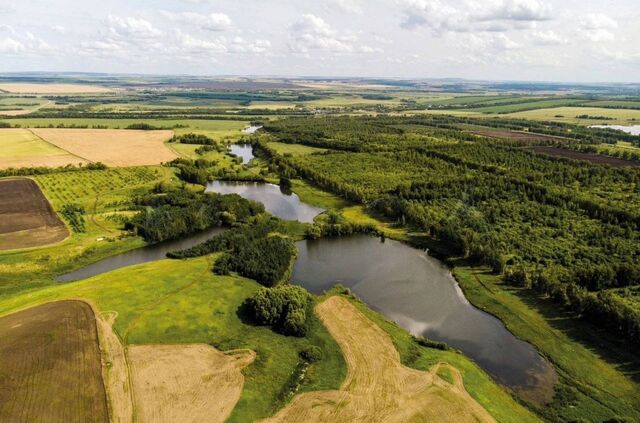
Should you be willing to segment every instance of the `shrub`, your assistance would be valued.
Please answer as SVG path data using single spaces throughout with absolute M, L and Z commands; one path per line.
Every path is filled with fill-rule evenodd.
M 284 285 L 274 288 L 261 288 L 251 297 L 246 300 L 244 305 L 255 322 L 262 325 L 272 326 L 273 329 L 286 335 L 305 336 L 307 332 L 307 314 L 305 310 L 309 306 L 311 299 L 310 294 L 302 287 L 291 285 Z
M 304 348 L 299 352 L 299 356 L 304 360 L 310 363 L 316 362 L 322 360 L 323 356 L 323 351 L 319 347 L 314 345 L 311 345 Z

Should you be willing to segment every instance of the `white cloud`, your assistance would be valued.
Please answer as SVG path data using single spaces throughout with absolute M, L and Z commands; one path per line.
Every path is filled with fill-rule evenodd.
M 222 41 L 217 39 L 211 40 L 205 40 L 193 37 L 189 34 L 177 31 L 176 36 L 179 42 L 180 47 L 184 48 L 192 52 L 227 53 L 227 47 Z
M 17 54 L 25 51 L 26 49 L 25 45 L 19 41 L 13 38 L 9 37 L 0 38 L 0 53 L 9 54 Z
M 122 17 L 111 15 L 109 15 L 107 19 L 109 27 L 108 30 L 109 34 L 113 36 L 132 39 L 147 39 L 156 38 L 162 35 L 162 31 L 154 27 L 152 23 L 142 18 L 128 17 Z
M 382 49 L 361 44 L 357 36 L 352 33 L 341 32 L 334 29 L 321 18 L 312 14 L 305 14 L 294 24 L 290 27 L 290 38 L 289 47 L 290 51 L 297 53 L 308 54 L 312 51 L 321 51 L 340 54 L 359 53 L 373 53 L 382 52 Z
M 364 11 L 364 0 L 333 0 L 329 3 L 336 6 L 341 10 L 348 13 L 362 14 Z
M 411 30 L 421 27 L 428 27 L 438 33 L 451 32 L 472 32 L 477 31 L 504 32 L 510 29 L 518 29 L 529 28 L 537 22 L 550 20 L 552 10 L 550 5 L 540 0 L 451 0 L 446 2 L 439 0 L 399 0 L 404 10 L 404 18 L 401 24 L 402 28 Z
M 563 45 L 568 43 L 568 40 L 566 38 L 562 37 L 552 30 L 545 31 L 536 31 L 532 33 L 530 37 L 534 44 L 544 46 Z
M 593 42 L 610 41 L 615 39 L 615 35 L 612 31 L 618 28 L 618 23 L 610 17 L 601 13 L 590 13 L 580 18 L 580 33 L 582 37 Z
M 232 28 L 232 21 L 229 16 L 223 13 L 216 13 L 204 14 L 189 12 L 176 13 L 165 11 L 161 11 L 161 14 L 169 20 L 195 26 L 208 31 L 225 31 Z
M 57 33 L 61 34 L 65 34 L 67 32 L 65 27 L 61 25 L 54 25 L 53 27 L 52 25 L 52 30 Z

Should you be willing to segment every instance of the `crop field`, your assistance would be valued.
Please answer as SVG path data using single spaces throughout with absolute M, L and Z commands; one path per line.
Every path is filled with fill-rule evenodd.
M 106 87 L 93 85 L 75 84 L 69 84 L 19 83 L 0 83 L 0 91 L 11 93 L 30 94 L 69 94 L 92 93 L 108 93 L 113 91 Z
M 588 125 L 605 124 L 612 124 L 629 125 L 640 120 L 640 110 L 621 109 L 617 109 L 593 107 L 552 107 L 506 114 L 509 117 L 536 120 L 561 122 Z M 576 117 L 582 115 L 595 116 L 600 117 L 611 118 L 611 120 L 585 119 L 577 119 Z
M 63 166 L 69 164 L 73 164 L 86 163 L 86 160 L 73 155 L 66 151 L 54 145 L 43 140 L 27 129 L 19 129 L 7 128 L 0 130 L 0 169 L 43 166 L 54 167 Z
M 108 415 L 105 391 L 102 380 L 100 353 L 93 310 L 86 304 L 79 301 L 58 301 L 23 310 L 0 318 L 0 378 L 2 385 L 0 392 L 0 420 L 6 422 L 42 422 L 49 421 L 72 422 L 108 422 Z
M 173 131 L 148 131 L 126 130 L 38 128 L 32 130 L 36 135 L 62 149 L 91 162 L 101 162 L 109 166 L 134 166 L 160 164 L 178 157 L 171 151 L 163 143 L 173 136 Z
M 577 160 L 584 160 L 594 164 L 607 165 L 614 167 L 640 167 L 640 163 L 636 161 L 626 160 L 614 157 L 611 157 L 598 154 L 576 151 L 557 147 L 538 146 L 530 148 L 537 153 L 566 158 Z
M 192 132 L 206 135 L 212 137 L 217 140 L 231 138 L 237 138 L 242 135 L 241 130 L 250 124 L 248 120 L 182 119 L 139 119 L 123 118 L 111 119 L 89 118 L 14 118 L 6 121 L 14 126 L 18 125 L 24 128 L 47 128 L 51 125 L 55 127 L 62 125 L 66 127 L 74 126 L 99 127 L 105 127 L 111 129 L 123 129 L 133 124 L 146 123 L 162 129 L 171 129 L 178 135 Z
M 333 296 L 316 306 L 316 311 L 342 349 L 348 368 L 347 376 L 339 390 L 306 393 L 296 397 L 275 416 L 262 422 L 321 421 L 383 421 L 394 422 L 417 421 L 494 422 L 494 418 L 467 393 L 459 372 L 453 367 L 438 363 L 428 372 L 411 369 L 401 364 L 399 354 L 389 336 L 373 322 L 360 313 L 348 300 L 338 296 Z M 454 384 L 449 383 L 436 375 L 441 366 L 449 368 L 454 377 Z
M 68 236 L 68 230 L 60 220 L 36 183 L 32 179 L 22 178 L 18 179 L 6 179 L 0 180 L 0 250 L 26 248 L 40 246 L 61 241 Z
M 224 422 L 231 413 L 241 395 L 244 383 L 243 368 L 252 363 L 255 358 L 253 351 L 248 350 L 225 354 L 206 344 L 189 344 L 185 345 L 140 345 L 130 346 L 127 354 L 131 371 L 138 421 L 147 422 Z

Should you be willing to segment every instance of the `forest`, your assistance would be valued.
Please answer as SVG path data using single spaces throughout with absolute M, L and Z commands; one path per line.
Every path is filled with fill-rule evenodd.
M 514 142 L 503 142 L 474 134 L 462 128 L 480 122 L 465 118 L 431 117 L 423 118 L 388 117 L 372 118 L 337 117 L 318 119 L 292 119 L 268 123 L 265 127 L 269 134 L 260 140 L 260 148 L 273 158 L 274 166 L 285 177 L 301 177 L 327 190 L 364 205 L 372 212 L 400 222 L 415 225 L 446 246 L 453 254 L 472 262 L 489 266 L 495 273 L 503 274 L 506 282 L 541 291 L 584 318 L 608 328 L 633 342 L 640 342 L 640 306 L 620 289 L 640 285 L 640 170 L 633 168 L 615 168 L 537 154 Z M 296 157 L 275 155 L 268 145 L 271 139 L 286 143 L 297 143 L 330 149 L 325 152 Z M 611 142 L 629 137 L 609 131 L 596 132 L 588 137 L 579 137 L 576 130 L 567 142 Z M 527 122 L 537 132 L 554 135 L 567 132 L 564 125 L 543 125 Z M 518 121 L 489 120 L 488 125 L 505 125 L 511 129 L 522 129 Z

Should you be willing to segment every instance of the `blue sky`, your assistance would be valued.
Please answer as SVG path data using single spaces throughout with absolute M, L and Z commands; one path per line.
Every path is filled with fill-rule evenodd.
M 640 2 L 636 0 L 357 0 L 105 0 L 101 1 L 53 0 L 0 0 L 0 72 L 27 71 L 79 71 L 162 74 L 415 77 L 426 78 L 459 77 L 474 79 L 531 80 L 592 82 L 640 82 Z

